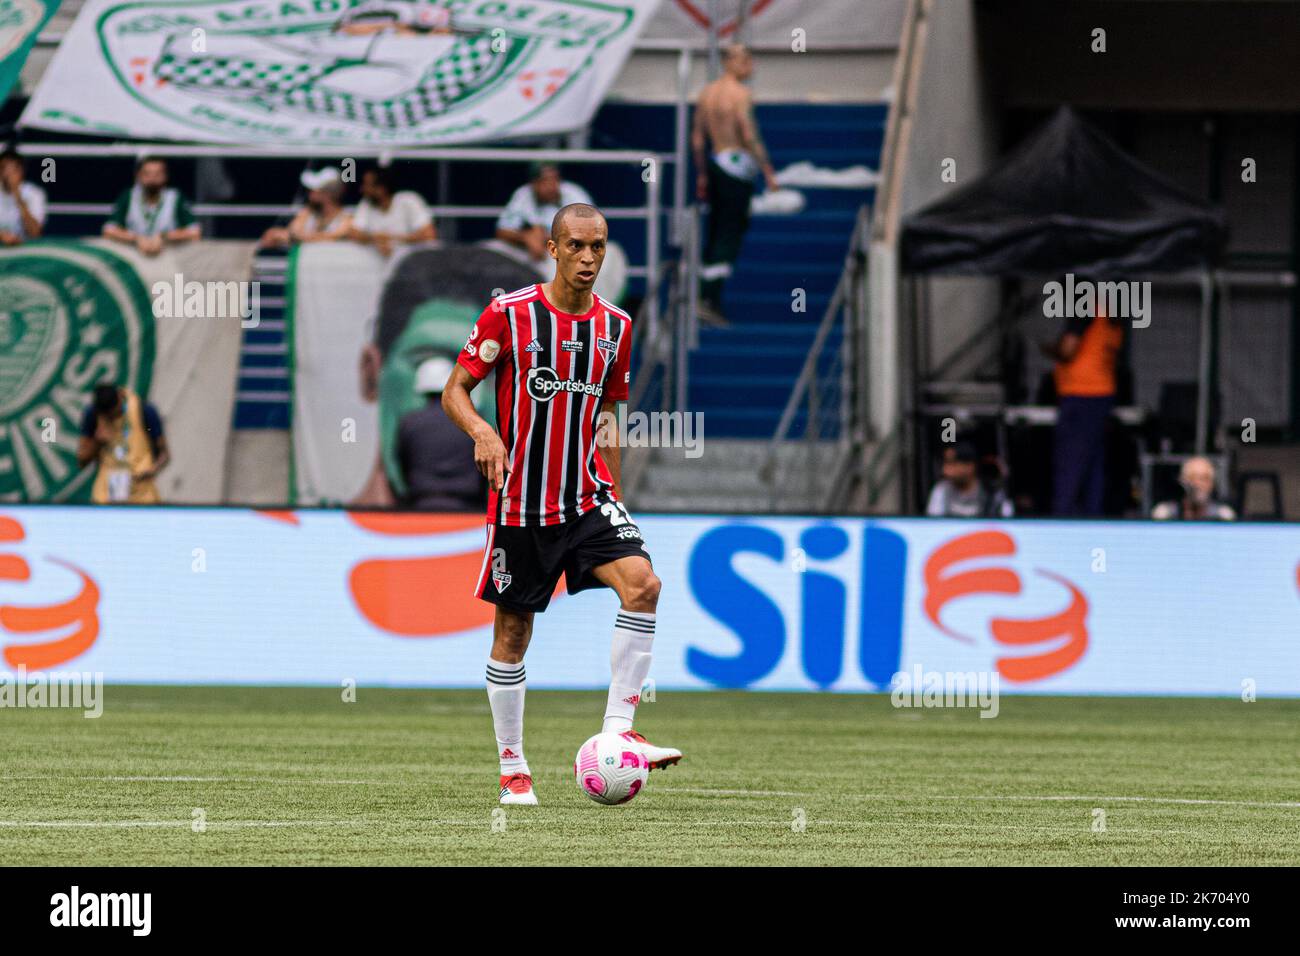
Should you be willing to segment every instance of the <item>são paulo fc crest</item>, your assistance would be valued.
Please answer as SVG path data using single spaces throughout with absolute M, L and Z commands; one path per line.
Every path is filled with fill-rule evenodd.
M 122 91 L 163 120 L 170 139 L 211 139 L 213 135 L 246 143 L 451 143 L 519 135 L 561 94 L 599 81 L 601 48 L 611 41 L 629 42 L 638 7 L 628 3 L 555 0 L 449 3 L 444 0 L 193 0 L 185 3 L 124 0 L 107 6 L 94 24 L 100 55 Z
M 601 353 L 605 360 L 606 364 L 612 363 L 614 359 L 617 349 L 617 343 L 609 339 L 603 338 L 597 338 L 597 348 Z
M 512 575 L 506 571 L 506 557 L 504 548 L 497 548 L 493 550 L 491 559 L 492 565 L 492 579 L 498 593 L 502 593 L 510 584 L 512 580 Z
M 0 430 L 0 501 L 67 501 L 84 497 L 95 470 L 78 468 L 75 455 L 82 409 L 89 403 L 94 386 L 109 377 L 142 396 L 148 395 L 154 357 L 154 324 L 149 295 L 134 269 L 115 253 L 90 246 L 47 242 L 0 251 L 0 421 L 8 426 Z

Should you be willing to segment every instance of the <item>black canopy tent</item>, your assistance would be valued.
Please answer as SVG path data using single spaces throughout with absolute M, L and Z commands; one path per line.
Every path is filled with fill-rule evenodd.
M 1227 234 L 1221 211 L 1190 196 L 1122 150 L 1111 138 L 1065 105 L 985 175 L 904 219 L 900 240 L 900 266 L 906 280 L 908 309 L 916 320 L 916 279 L 931 275 L 1063 279 L 1067 275 L 1103 282 L 1128 281 L 1153 274 L 1194 276 L 1201 289 L 1201 333 L 1196 448 L 1203 453 L 1208 442 L 1212 328 L 1213 269 Z

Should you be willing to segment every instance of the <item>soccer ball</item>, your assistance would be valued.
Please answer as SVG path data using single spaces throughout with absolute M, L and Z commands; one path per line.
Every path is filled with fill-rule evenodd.
M 607 806 L 629 802 L 645 785 L 649 772 L 648 761 L 637 745 L 614 732 L 602 732 L 588 739 L 580 748 L 575 759 L 575 778 L 580 789 L 593 801 Z

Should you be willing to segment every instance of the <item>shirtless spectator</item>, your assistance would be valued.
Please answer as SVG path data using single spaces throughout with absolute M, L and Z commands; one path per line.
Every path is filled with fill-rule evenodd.
M 393 176 L 388 168 L 374 167 L 363 172 L 361 183 L 362 200 L 352 213 L 352 226 L 347 237 L 359 243 L 373 245 L 384 257 L 390 256 L 396 244 L 436 240 L 436 232 L 431 213 L 423 198 L 413 191 L 395 191 Z
M 300 243 L 343 240 L 347 238 L 352 226 L 352 218 L 345 210 L 342 202 L 344 189 L 338 170 L 332 166 L 316 171 L 305 171 L 299 181 L 308 191 L 306 205 L 299 210 L 287 226 L 272 227 L 263 234 L 262 241 L 263 246 L 282 247 Z
M 709 222 L 703 259 L 700 318 L 705 325 L 727 325 L 721 306 L 724 281 L 729 277 L 747 231 L 755 177 L 761 172 L 768 190 L 776 191 L 779 187 L 755 120 L 752 95 L 746 84 L 753 74 L 753 58 L 745 46 L 731 45 L 724 54 L 724 74 L 701 91 L 695 112 L 691 142 L 697 174 L 697 196 L 710 205 Z

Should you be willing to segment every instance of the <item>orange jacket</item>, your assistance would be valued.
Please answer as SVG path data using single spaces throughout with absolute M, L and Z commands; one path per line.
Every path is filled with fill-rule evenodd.
M 1079 346 L 1074 356 L 1069 361 L 1057 362 L 1054 373 L 1058 396 L 1091 397 L 1113 396 L 1116 392 L 1116 368 L 1117 358 L 1123 339 L 1123 328 L 1102 315 L 1094 317 L 1082 334 Z

